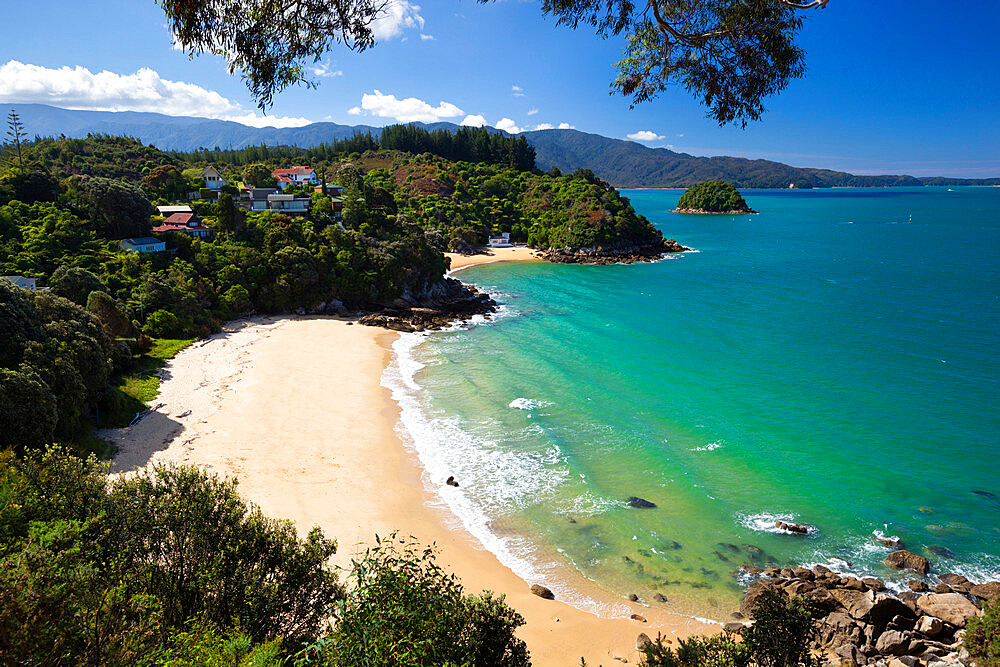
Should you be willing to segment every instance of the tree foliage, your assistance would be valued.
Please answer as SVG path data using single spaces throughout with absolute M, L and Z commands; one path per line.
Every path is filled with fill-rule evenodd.
M 126 182 L 100 177 L 86 177 L 78 185 L 78 200 L 94 220 L 101 224 L 104 233 L 108 238 L 117 239 L 148 235 L 151 229 L 150 218 L 152 211 L 151 205 L 141 188 Z
M 969 621 L 964 640 L 964 646 L 976 664 L 982 667 L 1000 667 L 1000 598 L 996 598 L 991 601 L 985 603 L 983 607 L 983 615 L 974 617 Z
M 724 181 L 705 181 L 688 188 L 678 201 L 677 209 L 682 210 L 689 210 L 718 213 L 725 212 L 751 212 L 751 210 L 737 189 L 731 184 Z
M 503 596 L 495 597 L 490 593 L 467 596 L 456 577 L 445 572 L 436 562 L 433 549 L 422 546 L 414 540 L 393 535 L 385 539 L 376 538 L 376 544 L 352 564 L 350 594 L 336 609 L 336 629 L 324 651 L 322 663 L 346 667 L 374 665 L 392 666 L 461 664 L 485 667 L 495 665 L 522 667 L 529 665 L 527 647 L 513 632 L 524 623 L 523 618 L 504 603 Z

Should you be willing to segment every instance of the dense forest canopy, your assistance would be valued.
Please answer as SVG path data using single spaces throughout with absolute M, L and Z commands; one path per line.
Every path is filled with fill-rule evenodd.
M 752 212 L 743 197 L 733 185 L 724 181 L 706 181 L 697 184 L 686 190 L 679 200 L 677 209 L 684 211 L 688 210 L 709 213 Z

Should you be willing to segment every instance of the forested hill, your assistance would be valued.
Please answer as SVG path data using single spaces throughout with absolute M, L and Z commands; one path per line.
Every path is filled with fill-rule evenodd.
M 650 148 L 636 143 L 573 130 L 541 130 L 521 134 L 536 151 L 536 162 L 543 170 L 556 166 L 565 173 L 585 168 L 617 187 L 687 187 L 704 180 L 726 180 L 741 188 L 756 187 L 802 187 L 936 185 L 1000 185 L 1000 179 L 917 178 L 903 175 L 859 176 L 837 171 L 794 167 L 778 162 L 729 157 L 698 157 L 661 148 Z M 165 150 L 190 151 L 202 148 L 240 148 L 262 144 L 311 147 L 350 137 L 360 132 L 378 136 L 382 129 L 365 125 L 351 126 L 332 123 L 316 123 L 296 128 L 253 128 L 235 122 L 191 117 L 176 117 L 153 113 L 80 111 L 35 104 L 10 105 L 0 103 L 0 113 L 7 115 L 13 107 L 18 111 L 30 136 L 53 137 L 84 137 L 91 133 L 133 137 Z M 454 131 L 459 127 L 452 123 L 414 124 L 428 130 L 444 129 Z M 491 127 L 490 132 L 505 134 Z

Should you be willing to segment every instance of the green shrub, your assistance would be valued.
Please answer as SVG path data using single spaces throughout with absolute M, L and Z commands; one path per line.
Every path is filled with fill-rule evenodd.
M 745 667 L 751 663 L 747 646 L 743 643 L 737 643 L 730 634 L 720 634 L 702 637 L 698 636 L 680 640 L 676 653 L 664 644 L 661 637 L 647 645 L 644 664 L 650 667 Z
M 1000 599 L 995 599 L 983 605 L 984 616 L 971 618 L 968 623 L 964 640 L 964 646 L 979 667 L 1000 667 Z
M 479 667 L 497 666 L 524 667 L 530 664 L 526 645 L 513 634 L 525 622 L 519 614 L 488 592 L 478 596 L 466 596 L 456 577 L 447 573 L 438 566 L 432 549 L 423 547 L 412 539 L 399 539 L 394 535 L 377 542 L 362 559 L 353 563 L 351 577 L 354 585 L 348 597 L 336 609 L 336 630 L 321 649 L 322 663 L 340 666 L 467 665 Z
M 751 211 L 744 199 L 733 185 L 721 180 L 719 181 L 707 181 L 699 183 L 691 187 L 683 194 L 678 203 L 678 209 L 690 209 L 708 212 Z

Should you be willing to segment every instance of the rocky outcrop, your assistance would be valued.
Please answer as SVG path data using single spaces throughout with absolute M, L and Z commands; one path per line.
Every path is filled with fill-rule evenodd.
M 459 321 L 467 321 L 475 315 L 493 313 L 497 308 L 496 302 L 487 294 L 451 278 L 446 278 L 420 298 L 405 295 L 380 311 L 362 316 L 358 321 L 362 325 L 375 326 L 405 332 L 432 330 L 443 328 Z
M 896 595 L 887 592 L 883 582 L 870 576 L 862 580 L 849 576 L 843 576 L 821 565 L 810 568 L 755 568 L 745 565 L 735 571 L 744 577 L 753 569 L 760 578 L 750 584 L 741 603 L 739 616 L 751 617 L 757 598 L 768 589 L 777 590 L 782 597 L 803 596 L 811 603 L 816 626 L 815 648 L 825 650 L 839 664 L 890 666 L 930 665 L 943 660 L 952 663 L 958 662 L 965 625 L 974 616 L 981 613 L 979 601 L 1000 590 L 1000 582 L 973 584 L 960 575 L 948 574 L 939 576 L 940 586 L 966 586 L 983 594 L 951 592 L 929 593 L 923 591 L 922 580 L 910 580 L 910 589 Z M 909 558 L 901 558 L 898 562 L 913 564 Z
M 790 523 L 779 520 L 775 522 L 775 527 L 782 531 L 797 534 L 809 534 L 810 527 L 805 525 Z
M 629 506 L 634 508 L 645 509 L 655 508 L 656 504 L 652 502 L 636 496 L 630 496 L 627 502 L 628 502 Z
M 904 569 L 911 570 L 923 575 L 927 574 L 929 570 L 929 564 L 926 558 L 918 555 L 906 550 L 901 549 L 889 554 L 884 561 L 886 565 L 899 569 Z
M 658 261 L 666 254 L 683 252 L 691 250 L 672 239 L 668 239 L 644 245 L 627 244 L 609 247 L 582 249 L 563 248 L 541 251 L 540 256 L 545 260 L 556 263 L 589 264 L 617 264 Z

